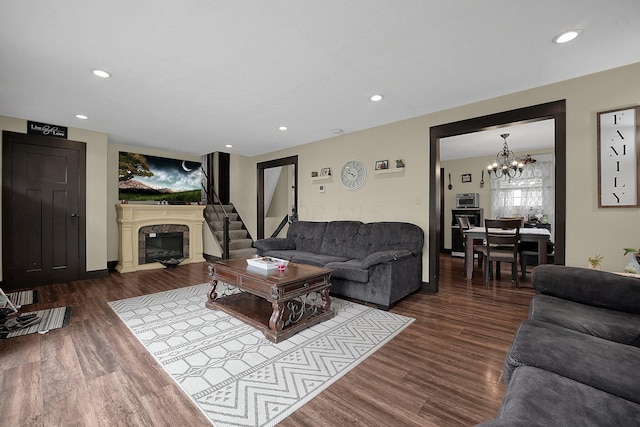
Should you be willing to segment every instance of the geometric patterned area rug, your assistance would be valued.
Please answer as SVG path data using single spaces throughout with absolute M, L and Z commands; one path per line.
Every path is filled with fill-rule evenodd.
M 333 318 L 306 329 L 277 345 L 265 338 L 262 332 L 219 310 L 210 310 L 204 306 L 210 285 L 206 283 L 199 285 L 132 298 L 108 303 L 146 348 L 215 426 L 273 426 L 288 416 L 344 375 L 412 323 L 413 319 L 333 297 L 331 306 L 336 314 Z

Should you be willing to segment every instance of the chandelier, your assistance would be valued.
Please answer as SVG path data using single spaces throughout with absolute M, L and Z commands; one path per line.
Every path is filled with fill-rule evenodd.
M 499 135 L 505 140 L 502 151 L 498 152 L 495 160 L 488 164 L 487 169 L 490 177 L 495 178 L 503 178 L 511 180 L 511 178 L 519 177 L 521 174 L 524 167 L 524 163 L 522 159 L 516 158 L 513 152 L 509 150 L 507 142 L 508 133 Z

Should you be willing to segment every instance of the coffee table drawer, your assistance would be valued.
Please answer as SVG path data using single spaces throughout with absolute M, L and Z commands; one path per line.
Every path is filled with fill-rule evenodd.
M 281 287 L 282 295 L 286 295 L 293 292 L 300 291 L 304 291 L 311 290 L 317 287 L 326 286 L 328 281 L 328 277 L 320 277 L 307 280 L 301 281 L 285 285 Z

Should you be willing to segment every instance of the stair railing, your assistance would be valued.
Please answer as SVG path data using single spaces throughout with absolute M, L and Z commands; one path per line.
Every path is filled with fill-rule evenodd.
M 289 223 L 290 223 L 290 219 L 289 215 L 285 215 L 284 217 L 276 229 L 272 234 L 271 237 L 273 238 L 278 236 L 278 235 L 284 227 L 286 225 Z
M 230 243 L 230 218 L 213 187 L 210 182 L 207 174 L 203 167 L 200 168 L 205 178 L 204 183 L 205 181 L 207 185 L 200 183 L 206 199 L 206 204 L 211 204 L 214 208 L 213 210 L 218 220 L 223 225 L 223 236 L 221 244 L 222 248 L 221 249 L 223 259 L 229 259 Z M 212 228 L 210 223 L 208 221 L 208 224 L 212 230 L 215 236 L 215 229 Z M 215 209 L 215 206 L 219 206 L 220 210 Z

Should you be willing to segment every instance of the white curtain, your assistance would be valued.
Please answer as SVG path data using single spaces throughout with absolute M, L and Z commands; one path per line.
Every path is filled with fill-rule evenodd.
M 491 178 L 491 214 L 492 218 L 522 216 L 528 219 L 532 216 L 536 216 L 539 220 L 553 224 L 553 217 L 554 209 L 553 202 L 554 198 L 553 173 L 553 163 L 551 155 L 537 155 L 535 163 L 526 164 L 521 176 L 517 178 L 508 179 L 502 178 Z

